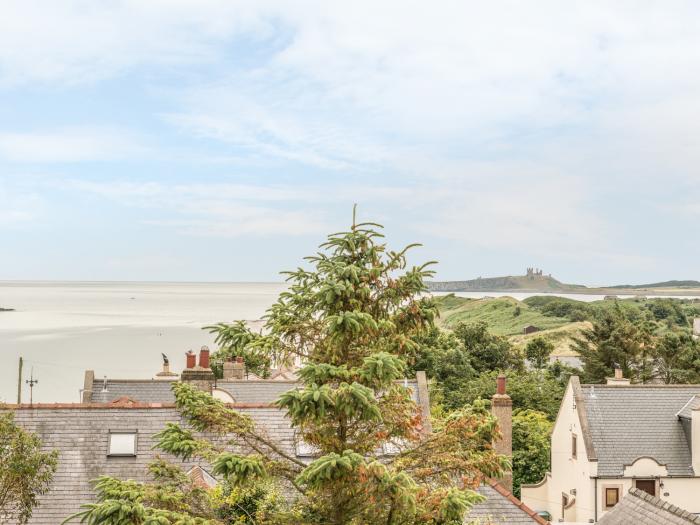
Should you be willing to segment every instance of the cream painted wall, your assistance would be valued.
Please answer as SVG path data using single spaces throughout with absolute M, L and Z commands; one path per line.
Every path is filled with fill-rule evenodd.
M 667 468 L 650 458 L 643 457 L 626 467 L 622 478 L 598 479 L 597 484 L 593 478 L 597 475 L 597 462 L 588 461 L 577 410 L 574 405 L 573 386 L 569 382 L 552 434 L 552 459 L 551 472 L 540 484 L 522 487 L 522 501 L 531 508 L 537 511 L 546 511 L 551 514 L 553 523 L 558 523 L 562 515 L 561 501 L 563 493 L 576 498 L 575 504 L 567 510 L 564 517 L 567 524 L 584 524 L 595 519 L 597 502 L 597 518 L 600 519 L 606 512 L 604 495 L 606 486 L 619 487 L 621 499 L 634 485 L 634 478 L 643 479 L 657 479 L 657 496 L 692 513 L 700 513 L 700 477 L 692 478 L 667 478 Z M 700 410 L 697 414 L 693 414 L 696 423 L 693 427 L 693 441 L 700 449 Z M 577 458 L 572 458 L 571 434 L 577 435 Z M 570 494 L 575 489 L 576 495 Z
M 531 488 L 523 487 L 521 494 L 523 502 L 531 508 L 538 511 L 545 510 L 550 513 L 555 524 L 562 516 L 562 495 L 566 494 L 569 498 L 576 498 L 576 503 L 566 511 L 566 521 L 586 523 L 595 516 L 594 501 L 594 490 L 592 477 L 597 473 L 597 463 L 588 461 L 577 410 L 574 405 L 573 386 L 569 383 L 553 430 L 552 439 L 552 456 L 551 475 L 543 485 Z M 572 458 L 572 437 L 575 433 L 577 437 L 577 458 Z

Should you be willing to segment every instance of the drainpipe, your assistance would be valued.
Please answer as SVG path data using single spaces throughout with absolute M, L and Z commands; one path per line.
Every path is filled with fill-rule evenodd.
M 597 523 L 598 521 L 597 517 L 598 507 L 597 503 L 598 497 L 597 482 L 598 478 L 596 476 L 594 479 L 594 522 Z

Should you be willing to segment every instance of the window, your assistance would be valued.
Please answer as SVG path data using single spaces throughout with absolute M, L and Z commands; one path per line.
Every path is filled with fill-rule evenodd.
M 636 488 L 646 492 L 652 496 L 656 496 L 656 481 L 652 479 L 650 480 L 635 480 L 635 486 Z
M 136 456 L 136 431 L 124 432 L 111 432 L 110 430 L 108 453 L 109 456 Z
M 574 434 L 572 434 L 571 451 L 571 455 L 573 459 L 577 458 L 577 436 Z
M 605 505 L 606 509 L 612 508 L 618 503 L 619 499 L 619 487 L 606 487 L 605 490 Z

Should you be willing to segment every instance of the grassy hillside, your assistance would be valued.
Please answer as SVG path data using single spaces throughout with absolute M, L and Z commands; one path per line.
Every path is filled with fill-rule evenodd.
M 622 285 L 591 288 L 581 285 L 563 283 L 550 275 L 529 274 L 529 275 L 482 278 L 460 281 L 428 282 L 429 290 L 440 292 L 485 292 L 492 291 L 548 293 L 568 293 L 614 295 L 618 294 L 641 295 L 651 294 L 672 296 L 677 295 L 700 295 L 700 282 L 691 280 L 677 281 L 669 281 L 639 285 Z
M 546 275 L 526 275 L 524 276 L 511 276 L 487 278 L 481 278 L 463 281 L 435 282 L 429 283 L 429 288 L 434 291 L 495 291 L 499 290 L 512 291 L 549 292 L 560 292 L 569 291 L 577 289 L 585 289 L 585 286 L 565 284 L 550 276 Z
M 491 332 L 495 334 L 508 336 L 522 334 L 525 326 L 532 325 L 544 330 L 563 327 L 571 322 L 567 319 L 545 315 L 526 304 L 509 297 L 476 299 L 469 299 L 449 295 L 436 298 L 440 312 L 439 324 L 448 328 L 459 322 L 475 322 L 482 321 L 487 323 Z

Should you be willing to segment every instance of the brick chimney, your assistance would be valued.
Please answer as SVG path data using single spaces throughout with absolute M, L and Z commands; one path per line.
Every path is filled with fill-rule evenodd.
M 614 377 L 610 378 L 606 378 L 606 384 L 611 385 L 630 385 L 630 379 L 624 378 L 622 369 L 617 366 L 614 370 Z
M 492 398 L 492 412 L 498 421 L 501 437 L 494 443 L 494 447 L 497 453 L 506 456 L 512 461 L 512 401 L 506 390 L 506 377 L 502 374 L 497 377 L 497 386 L 496 393 Z M 508 490 L 512 492 L 512 472 L 504 472 L 503 476 L 497 481 Z
M 181 377 L 181 381 L 190 383 L 194 386 L 201 390 L 211 394 L 213 389 L 214 379 L 214 373 L 209 366 L 209 347 L 203 346 L 200 351 L 199 356 L 199 365 L 196 365 L 196 355 L 190 350 L 186 355 L 186 367 L 182 372 Z
M 223 366 L 223 380 L 245 380 L 245 370 L 246 372 L 245 364 L 243 358 L 239 356 L 235 358 L 235 361 L 231 359 L 227 359 Z

